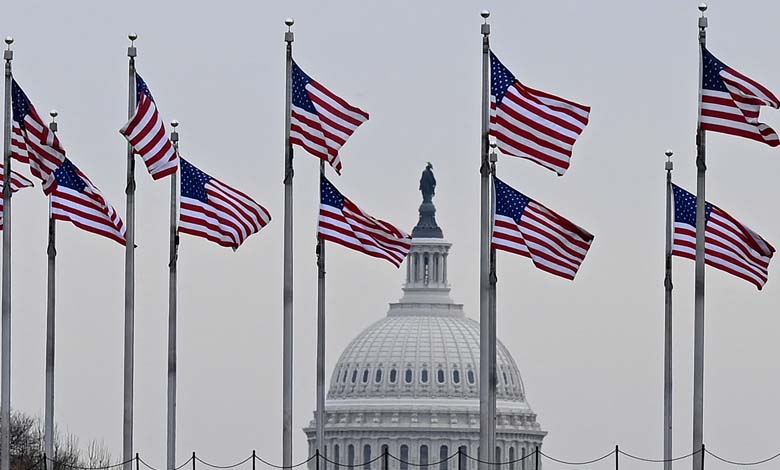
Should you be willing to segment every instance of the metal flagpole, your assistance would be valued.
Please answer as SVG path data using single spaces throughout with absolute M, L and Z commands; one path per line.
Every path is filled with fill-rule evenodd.
M 44 452 L 48 458 L 54 459 L 54 385 L 55 345 L 55 315 L 56 257 L 56 223 L 52 211 L 52 199 L 49 195 L 48 241 L 47 250 L 48 261 L 47 268 L 47 298 L 46 321 L 46 346 L 45 371 Z M 53 110 L 49 113 L 52 119 L 49 125 L 50 130 L 56 133 L 58 126 L 55 120 L 58 115 L 57 111 Z
M 496 386 L 497 382 L 496 361 L 496 336 L 497 322 L 496 318 L 497 302 L 496 298 L 497 290 L 496 257 L 496 251 L 492 246 L 492 233 L 494 222 L 496 198 L 495 186 L 491 180 L 490 209 L 490 226 L 489 230 L 490 246 L 489 273 L 489 342 L 489 369 L 491 379 L 489 383 L 489 416 L 488 421 L 492 424 L 491 431 L 488 435 L 490 452 L 488 460 L 498 461 L 495 454 L 496 444 L 496 435 L 495 431 L 496 419 Z M 495 151 L 496 143 L 490 143 L 491 150 L 489 159 L 491 176 L 496 177 L 496 169 L 497 155 Z
M 325 397 L 325 293 L 326 289 L 325 280 L 325 241 L 318 235 L 317 250 L 318 284 L 317 323 L 316 384 L 316 448 L 322 456 L 325 451 L 324 440 L 324 435 L 325 417 L 324 413 Z M 325 160 L 320 160 L 320 186 L 325 175 Z
M 283 277 L 283 412 L 282 435 L 282 458 L 283 466 L 288 467 L 292 465 L 292 426 L 293 358 L 293 172 L 293 152 L 290 140 L 292 88 L 292 44 L 294 40 L 294 33 L 290 30 L 294 23 L 293 18 L 289 18 L 284 21 L 288 29 L 285 33 L 284 39 L 286 43 L 286 72 L 285 135 L 284 218 Z
M 479 457 L 482 462 L 479 467 L 483 470 L 487 468 L 484 462 L 492 460 L 492 452 L 495 429 L 490 411 L 491 403 L 491 385 L 490 336 L 491 328 L 489 298 L 490 242 L 490 200 L 491 196 L 490 181 L 489 142 L 489 81 L 490 51 L 489 42 L 490 26 L 487 20 L 490 15 L 490 11 L 484 10 L 480 13 L 484 21 L 481 26 L 482 42 L 482 104 L 481 125 L 480 208 L 480 281 L 479 285 L 480 313 L 480 443 L 481 454 Z
M 123 462 L 127 462 L 124 470 L 132 470 L 133 448 L 133 391 L 134 369 L 134 250 L 135 186 L 134 170 L 135 164 L 133 146 L 128 141 L 127 148 L 126 225 L 125 282 L 124 329 L 124 371 L 123 418 Z M 128 118 L 132 118 L 136 108 L 136 100 L 135 59 L 137 52 L 133 42 L 138 38 L 136 34 L 131 33 L 127 36 L 131 42 L 127 52 L 129 59 Z
M 696 137 L 697 155 L 696 163 L 697 169 L 696 239 L 695 274 L 695 307 L 694 330 L 694 382 L 693 405 L 693 452 L 701 449 L 703 441 L 704 376 L 704 347 L 705 283 L 705 176 L 706 172 L 705 143 L 706 135 L 700 124 L 701 110 L 699 108 L 699 120 Z M 698 7 L 701 13 L 698 23 L 700 48 L 704 48 L 706 44 L 706 37 L 707 19 L 704 15 L 708 5 L 701 3 Z M 700 52 L 699 81 L 699 107 L 701 107 L 702 91 L 703 59 Z M 702 452 L 694 455 L 693 468 L 697 470 L 701 467 L 703 456 Z
M 672 367 L 672 292 L 673 288 L 672 279 L 672 237 L 673 225 L 672 176 L 673 164 L 671 159 L 673 152 L 668 149 L 665 153 L 667 160 L 665 165 L 666 173 L 666 221 L 665 244 L 665 276 L 664 280 L 665 296 L 665 304 L 664 325 L 665 329 L 664 344 L 664 470 L 672 470 L 673 443 L 672 438 L 672 429 L 673 423 L 672 416 L 673 382 Z
M 3 221 L 4 225 L 2 238 L 3 244 L 2 275 L 2 341 L 1 349 L 2 353 L 0 396 L 0 470 L 10 470 L 10 417 L 11 373 L 11 262 L 11 161 L 10 149 L 11 131 L 11 92 L 13 52 L 10 47 L 14 40 L 9 36 L 4 40 L 8 48 L 4 51 L 5 69 L 5 87 L 4 155 Z
M 170 226 L 169 239 L 169 313 L 168 336 L 168 384 L 167 397 L 168 401 L 167 412 L 167 470 L 174 470 L 176 457 L 176 406 L 177 366 L 177 268 L 179 240 L 177 222 L 178 198 L 178 172 L 171 174 Z M 172 130 L 170 137 L 177 155 L 179 147 L 179 136 L 177 129 L 179 122 L 175 120 L 171 122 Z

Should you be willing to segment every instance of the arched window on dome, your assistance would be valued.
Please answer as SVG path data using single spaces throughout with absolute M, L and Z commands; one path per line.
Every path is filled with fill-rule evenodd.
M 515 450 L 514 446 L 510 446 L 508 452 L 509 467 L 508 470 L 515 470 Z
M 437 380 L 439 384 L 444 384 L 445 380 L 445 374 L 443 369 L 439 368 L 437 372 Z
M 349 467 L 354 467 L 355 463 L 355 450 L 354 445 L 350 444 L 347 449 L 347 463 Z
M 466 469 L 467 467 L 467 458 L 468 453 L 467 446 L 463 445 L 461 445 L 458 450 L 459 450 L 459 454 L 458 469 Z
M 378 368 L 377 368 L 375 372 L 375 383 L 377 384 L 381 383 L 382 379 L 382 369 Z
M 368 384 L 369 376 L 369 369 L 367 368 L 365 369 L 364 369 L 362 377 L 362 383 L 366 384 L 367 382 Z
M 348 380 L 348 375 L 349 369 L 348 371 L 348 366 L 345 366 L 343 371 L 342 382 L 346 384 Z
M 369 444 L 365 444 L 367 445 L 364 445 L 363 454 L 363 469 L 366 470 L 370 470 L 371 466 L 370 462 L 371 460 L 371 447 Z
M 474 385 L 475 383 L 475 374 L 473 370 L 474 369 L 469 369 L 467 373 L 467 378 L 470 385 Z
M 428 379 L 429 379 L 428 375 L 428 371 L 427 368 L 423 368 L 421 371 L 421 377 L 420 379 L 421 383 L 426 384 L 428 383 Z
M 419 466 L 426 466 L 428 463 L 429 459 L 428 450 L 428 446 L 426 445 L 421 445 L 419 451 Z
M 447 445 L 442 445 L 440 448 L 439 458 L 440 462 L 439 466 L 439 470 L 448 470 L 448 466 L 449 448 Z
M 340 447 L 338 444 L 334 444 L 333 449 L 333 461 L 335 462 L 334 467 L 335 470 L 338 470 L 340 461 Z
M 411 368 L 407 368 L 405 372 L 405 383 L 407 384 L 411 384 L 413 381 L 413 372 Z
M 351 380 L 352 384 L 355 384 L 357 380 L 358 369 L 354 369 L 352 375 Z
M 394 368 L 390 370 L 389 377 L 389 382 L 392 384 L 396 384 L 397 382 L 397 370 Z
M 503 375 L 504 383 L 507 387 L 509 385 L 509 381 L 508 380 L 506 371 L 503 371 Z
M 452 372 L 452 380 L 455 385 L 460 384 L 460 374 L 459 370 L 455 369 Z
M 399 470 L 409 470 L 409 446 L 405 444 L 400 446 L 400 455 Z

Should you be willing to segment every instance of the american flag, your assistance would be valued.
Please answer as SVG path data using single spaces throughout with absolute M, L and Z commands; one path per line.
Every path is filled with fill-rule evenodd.
M 495 137 L 500 150 L 506 154 L 531 160 L 561 175 L 569 168 L 573 146 L 587 124 L 591 108 L 523 85 L 499 60 L 491 51 L 491 97 L 490 134 Z
M 44 193 L 51 196 L 52 208 L 52 218 L 69 221 L 81 229 L 107 237 L 125 245 L 125 228 L 115 209 L 108 203 L 97 187 L 66 157 L 66 153 L 55 133 L 42 120 L 29 99 L 17 83 L 12 81 L 12 98 L 13 114 L 11 151 L 14 158 L 29 164 L 31 173 L 42 181 Z
M 294 61 L 292 67 L 292 95 L 290 141 L 301 146 L 315 156 L 326 161 L 340 174 L 342 166 L 338 153 L 340 149 L 359 126 L 370 118 L 368 113 L 348 103 L 308 76 Z
M 758 121 L 760 106 L 780 107 L 780 100 L 765 87 L 728 66 L 712 55 L 706 48 L 702 48 L 703 69 L 702 76 L 702 94 L 700 108 L 700 125 L 702 129 L 739 136 L 765 143 L 773 147 L 780 145 L 780 139 L 775 131 L 765 124 Z
M 44 122 L 27 96 L 17 82 L 12 80 L 12 115 L 11 156 L 17 160 L 29 164 L 31 173 L 43 182 L 43 190 L 48 195 L 51 191 L 51 187 L 55 184 L 54 177 L 54 171 L 64 162 L 66 154 L 56 135 Z
M 52 217 L 57 220 L 70 221 L 76 226 L 84 230 L 101 235 L 124 245 L 126 244 L 124 224 L 117 212 L 105 198 L 101 192 L 67 157 L 62 164 L 54 171 L 55 183 L 52 187 L 51 197 Z
M 119 132 L 126 137 L 132 146 L 135 153 L 141 156 L 151 176 L 156 180 L 166 177 L 176 172 L 178 167 L 178 156 L 171 141 L 168 137 L 163 121 L 160 117 L 150 90 L 140 75 L 136 74 L 137 105 L 135 113 Z
M 555 275 L 568 279 L 573 280 L 590 247 L 594 237 L 590 233 L 506 184 L 495 177 L 496 205 L 492 241 L 492 248 L 529 257 L 537 268 Z
M 14 193 L 21 189 L 28 187 L 32 187 L 33 183 L 21 175 L 13 171 L 11 173 L 11 191 Z M 4 186 L 4 166 L 0 162 L 0 230 L 3 230 L 3 215 L 2 213 L 4 205 L 3 197 L 1 197 Z
M 321 238 L 347 247 L 371 256 L 384 259 L 399 267 L 409 252 L 411 245 L 411 237 L 407 234 L 389 223 L 375 218 L 366 213 L 350 200 L 343 195 L 323 176 L 321 180 L 321 199 L 318 229 L 318 233 Z
M 266 226 L 271 219 L 270 213 L 248 196 L 212 177 L 180 157 L 181 173 L 181 194 L 179 220 L 179 230 L 184 233 L 204 238 L 225 247 L 236 249 L 250 236 Z
M 760 290 L 768 280 L 768 267 L 775 250 L 767 241 L 724 211 L 711 203 L 705 203 L 705 264 L 746 280 L 754 285 Z M 695 260 L 696 240 L 696 196 L 673 184 L 675 215 L 673 246 L 673 255 Z

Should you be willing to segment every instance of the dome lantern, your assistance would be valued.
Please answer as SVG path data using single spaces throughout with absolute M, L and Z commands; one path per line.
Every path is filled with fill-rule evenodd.
M 450 290 L 447 277 L 447 260 L 451 244 L 444 239 L 442 230 L 438 225 L 435 218 L 436 209 L 432 199 L 435 194 L 436 180 L 432 170 L 433 166 L 428 162 L 420 180 L 419 188 L 422 194 L 422 202 L 419 209 L 419 220 L 412 232 L 412 246 L 406 262 L 406 279 L 403 289 L 404 295 L 400 303 L 453 303 L 448 294 Z

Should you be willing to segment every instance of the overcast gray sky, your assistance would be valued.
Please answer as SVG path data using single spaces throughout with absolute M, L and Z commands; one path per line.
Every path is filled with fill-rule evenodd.
M 61 140 L 72 158 L 124 215 L 125 141 L 117 131 L 126 120 L 128 31 L 139 33 L 137 66 L 153 92 L 164 120 L 180 119 L 181 153 L 206 171 L 254 196 L 273 214 L 273 222 L 235 253 L 197 238 L 182 236 L 179 280 L 179 461 L 195 449 L 203 459 L 224 463 L 240 460 L 255 448 L 265 459 L 280 462 L 284 72 L 283 18 L 295 17 L 295 59 L 310 75 L 372 115 L 342 150 L 344 173 L 333 182 L 366 210 L 411 230 L 417 219 L 419 173 L 430 160 L 437 175 L 437 219 L 454 246 L 450 260 L 453 295 L 474 319 L 478 316 L 478 212 L 481 43 L 479 10 L 492 9 L 492 47 L 514 74 L 527 84 L 592 106 L 591 121 L 576 145 L 571 169 L 563 178 L 527 161 L 502 156 L 498 170 L 504 180 L 595 233 L 595 241 L 575 283 L 535 270 L 526 258 L 499 254 L 499 335 L 518 361 L 530 401 L 548 435 L 544 448 L 549 454 L 575 460 L 601 455 L 618 443 L 628 452 L 654 457 L 662 455 L 662 385 L 664 149 L 675 149 L 675 182 L 691 190 L 695 187 L 694 140 L 697 104 L 697 2 L 692 0 L 511 2 L 506 1 L 368 2 L 359 1 L 109 2 L 6 1 L 0 21 L 0 33 L 16 36 L 14 74 L 41 113 L 59 109 Z M 56 420 L 84 440 L 103 439 L 116 457 L 121 455 L 123 284 L 123 248 L 112 242 L 61 223 L 58 232 L 57 380 Z M 780 451 L 777 436 L 780 278 L 775 265 L 763 293 L 747 282 L 707 269 L 705 441 L 709 449 L 735 459 L 760 458 Z M 153 464 L 164 465 L 167 315 L 168 183 L 153 181 L 139 164 L 137 200 L 136 390 L 135 437 L 137 451 Z M 46 201 L 37 186 L 14 197 L 13 407 L 42 416 L 44 374 Z M 708 197 L 780 247 L 780 225 L 775 205 L 779 198 L 780 150 L 731 136 L 711 134 L 708 138 Z M 306 454 L 302 428 L 312 417 L 314 390 L 316 160 L 299 149 L 295 161 L 295 458 Z M 387 303 L 399 298 L 402 272 L 385 263 L 333 245 L 328 251 L 328 367 L 355 334 L 386 314 Z M 720 59 L 780 92 L 776 1 L 730 2 L 710 1 L 708 46 Z M 688 453 L 691 443 L 693 262 L 675 259 L 675 454 Z M 763 121 L 780 127 L 780 111 L 763 110 Z

